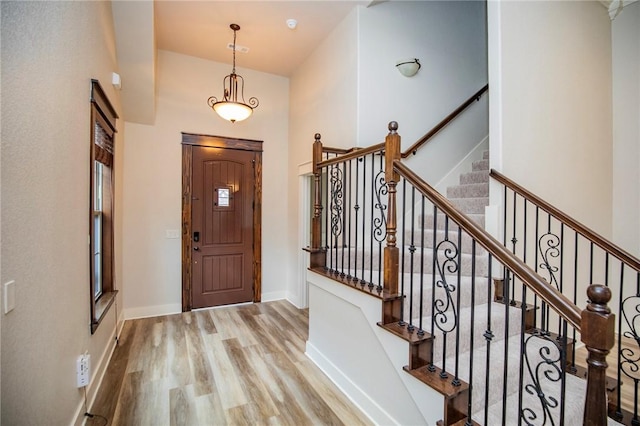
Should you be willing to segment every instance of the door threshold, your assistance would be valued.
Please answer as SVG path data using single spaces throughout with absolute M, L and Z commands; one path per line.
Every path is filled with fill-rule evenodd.
M 216 306 L 209 307 L 197 308 L 191 310 L 192 312 L 209 310 L 226 308 L 233 307 L 237 307 L 247 305 L 251 305 L 255 303 L 251 301 L 252 302 L 244 302 L 235 304 L 231 304 Z

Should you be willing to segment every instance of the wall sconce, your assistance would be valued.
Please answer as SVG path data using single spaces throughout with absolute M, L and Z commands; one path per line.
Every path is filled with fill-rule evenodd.
M 401 60 L 396 63 L 396 67 L 403 76 L 407 77 L 411 77 L 415 75 L 421 67 L 421 65 L 418 58 L 411 58 L 407 59 Z

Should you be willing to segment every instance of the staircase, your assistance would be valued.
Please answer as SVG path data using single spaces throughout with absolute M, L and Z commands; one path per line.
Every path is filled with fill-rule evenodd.
M 426 137 L 414 144 L 409 153 L 401 153 L 396 122 L 391 122 L 385 143 L 356 150 L 323 149 L 319 133 L 314 144 L 314 208 L 309 269 L 381 300 L 382 319 L 376 325 L 408 343 L 408 364 L 402 368 L 411 376 L 441 395 L 440 425 L 576 424 L 603 425 L 608 422 L 604 357 L 613 344 L 614 317 L 607 308 L 612 291 L 590 279 L 581 292 L 574 291 L 573 301 L 562 293 L 562 279 L 555 280 L 556 267 L 546 261 L 555 248 L 551 225 L 540 238 L 536 222 L 535 242 L 542 247 L 542 238 L 551 238 L 539 264 L 536 250 L 534 265 L 528 265 L 526 251 L 528 230 L 516 238 L 515 212 L 512 238 L 505 223 L 503 244 L 484 231 L 484 212 L 489 203 L 489 167 L 488 152 L 460 177 L 459 184 L 446 189 L 447 198 L 433 189 L 401 161 L 423 143 Z M 575 346 L 579 338 L 589 350 L 588 382 L 574 374 Z M 340 340 L 348 351 L 359 351 L 357 343 L 344 336 Z M 575 302 L 586 297 L 591 301 L 583 311 Z M 523 238 L 525 247 L 523 259 L 516 243 Z M 332 333 L 327 329 L 322 334 L 325 338 Z M 525 225 L 528 213 L 524 205 Z
M 538 382 L 527 374 L 511 374 L 506 377 L 502 374 L 505 364 L 518 367 L 520 356 L 526 344 L 528 353 L 535 354 L 529 361 L 532 366 L 545 362 L 540 355 L 546 351 L 554 357 L 561 357 L 557 345 L 529 324 L 522 324 L 520 307 L 493 301 L 491 280 L 486 266 L 487 252 L 473 244 L 473 239 L 463 232 L 460 236 L 461 261 L 459 265 L 460 275 L 445 275 L 443 280 L 460 294 L 459 311 L 454 315 L 458 323 L 455 338 L 460 342 L 445 349 L 445 341 L 453 339 L 446 331 L 449 325 L 453 330 L 453 315 L 448 315 L 445 322 L 439 321 L 432 311 L 431 299 L 445 300 L 447 291 L 435 285 L 435 294 L 426 291 L 420 298 L 419 288 L 414 288 L 412 296 L 405 298 L 403 309 L 409 320 L 390 324 L 377 324 L 410 343 L 410 364 L 404 368 L 409 374 L 440 392 L 443 396 L 446 405 L 444 424 L 466 424 L 467 419 L 459 413 L 466 411 L 469 402 L 469 383 L 479 383 L 485 386 L 475 386 L 471 392 L 473 424 L 502 424 L 517 424 L 521 409 L 541 404 L 537 392 L 519 394 L 518 388 L 536 388 L 546 395 L 562 395 L 562 380 Z M 484 151 L 482 160 L 473 162 L 471 171 L 461 175 L 459 185 L 446 188 L 447 197 L 453 205 L 479 225 L 484 227 L 485 207 L 489 205 L 489 151 Z M 404 231 L 402 264 L 405 272 L 412 267 L 411 253 L 416 233 L 425 234 L 424 247 L 429 249 L 457 238 L 458 228 L 454 223 L 448 223 L 443 214 L 438 217 L 434 229 L 434 214 L 428 214 L 418 220 L 420 229 Z M 568 374 L 564 383 L 564 400 L 568 402 L 563 407 L 566 425 L 581 425 L 587 381 Z M 492 312 L 492 336 L 487 339 L 484 324 L 473 322 L 473 316 L 481 318 L 488 316 Z M 548 409 L 549 424 L 560 424 L 560 411 Z M 458 383 L 452 387 L 450 379 L 456 363 L 461 366 L 457 373 Z M 431 274 L 425 274 L 422 282 L 431 282 L 435 277 Z M 470 372 L 469 365 L 481 366 L 490 365 L 491 369 L 477 368 Z M 404 274 L 401 280 L 407 283 L 416 280 Z M 423 262 L 429 266 L 434 260 L 428 254 Z M 521 340 L 522 326 L 530 328 Z M 414 318 L 413 312 L 422 312 L 423 318 Z M 474 277 L 471 274 L 472 264 L 471 259 L 475 259 Z M 418 306 L 421 302 L 426 308 L 421 311 Z M 426 357 L 415 355 L 430 352 Z

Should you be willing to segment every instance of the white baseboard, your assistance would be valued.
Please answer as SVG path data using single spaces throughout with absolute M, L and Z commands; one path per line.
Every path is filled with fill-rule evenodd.
M 375 424 L 380 425 L 399 425 L 399 423 L 394 419 L 372 399 L 346 375 L 326 357 L 311 343 L 307 340 L 305 353 L 351 401 L 355 405 Z
M 124 316 L 125 320 L 151 317 L 174 314 L 182 312 L 182 305 L 178 303 L 174 304 L 160 305 L 134 308 L 130 308 L 124 309 Z
M 286 291 L 276 291 L 278 292 L 262 293 L 261 300 L 263 302 L 267 302 L 279 300 L 288 299 Z

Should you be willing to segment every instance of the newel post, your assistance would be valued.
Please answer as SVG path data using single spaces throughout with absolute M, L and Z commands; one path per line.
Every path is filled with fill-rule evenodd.
M 316 133 L 314 137 L 315 140 L 313 144 L 312 163 L 314 179 L 314 209 L 311 226 L 312 226 L 310 267 L 325 267 L 325 252 L 322 247 L 322 212 L 323 208 L 322 204 L 321 169 L 318 165 L 322 160 L 322 156 L 323 148 L 320 134 Z
M 603 285 L 594 284 L 588 287 L 587 294 L 590 302 L 581 315 L 581 340 L 585 345 L 588 351 L 587 362 L 588 366 L 587 387 L 583 425 L 607 425 L 606 371 L 607 367 L 606 357 L 614 344 L 615 337 L 614 333 L 615 317 L 611 312 L 607 305 L 611 298 L 611 291 Z
M 384 250 L 384 288 L 389 294 L 393 295 L 398 292 L 399 256 L 399 250 L 396 244 L 397 222 L 396 193 L 396 186 L 400 178 L 399 174 L 393 170 L 393 161 L 401 159 L 400 142 L 400 137 L 397 133 L 398 127 L 398 123 L 393 121 L 388 124 L 389 132 L 385 140 L 385 178 L 388 189 L 388 213 L 386 227 L 387 236 L 386 243 Z

